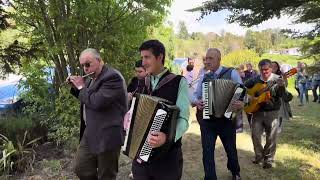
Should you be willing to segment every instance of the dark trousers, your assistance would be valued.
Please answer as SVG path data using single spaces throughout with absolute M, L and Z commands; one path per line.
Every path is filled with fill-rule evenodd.
M 202 143 L 203 155 L 203 162 L 205 174 L 205 180 L 215 180 L 217 179 L 215 167 L 214 153 L 217 136 L 219 136 L 221 140 L 228 157 L 227 167 L 233 175 L 240 175 L 240 168 L 238 160 L 236 145 L 236 130 L 235 126 L 231 120 L 223 119 L 212 119 L 210 120 L 204 120 L 200 121 L 201 139 Z
M 314 81 L 313 86 L 312 92 L 313 92 L 314 101 L 317 101 L 317 99 L 319 103 L 320 101 L 320 97 L 319 99 L 320 93 L 320 80 L 316 81 Z M 317 93 L 317 89 L 319 89 L 319 96 Z
M 177 147 L 172 148 L 169 152 L 159 158 L 155 159 L 149 163 L 143 163 L 139 164 L 136 160 L 133 161 L 132 166 L 132 171 L 134 180 L 180 180 L 182 175 L 183 161 L 181 146 L 177 146 Z
M 115 180 L 118 170 L 118 161 L 120 153 L 120 146 L 118 150 L 107 150 L 104 152 L 98 154 L 94 154 L 89 151 L 89 148 L 85 137 L 83 137 L 78 148 L 75 159 L 75 165 L 74 169 L 75 173 L 79 178 L 81 180 Z

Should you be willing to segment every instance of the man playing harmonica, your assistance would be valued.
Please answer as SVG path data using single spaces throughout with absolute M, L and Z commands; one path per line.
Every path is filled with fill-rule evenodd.
M 98 51 L 90 48 L 83 51 L 80 55 L 80 65 L 83 66 L 84 71 L 86 74 L 95 73 L 85 81 L 83 77 L 79 76 L 72 76 L 68 78 L 70 81 L 72 86 L 71 93 L 79 99 L 81 104 L 80 113 L 81 111 L 81 123 L 80 136 L 81 141 L 76 154 L 75 161 L 75 174 L 82 180 L 94 180 L 101 179 L 115 180 L 118 170 L 118 162 L 121 146 L 123 143 L 123 118 L 127 110 L 127 95 L 125 82 L 121 74 L 116 70 L 104 64 Z
M 170 144 L 169 150 L 159 158 L 156 159 L 147 163 L 139 163 L 135 160 L 133 161 L 132 166 L 133 178 L 136 180 L 177 180 L 181 179 L 183 162 L 181 147 L 181 138 L 188 128 L 189 110 L 188 86 L 185 78 L 179 75 L 172 74 L 169 70 L 164 67 L 165 55 L 165 47 L 159 40 L 149 40 L 142 44 L 139 49 L 143 63 L 143 65 L 149 75 L 146 78 L 146 85 L 144 94 L 147 94 L 165 99 L 179 107 L 180 111 L 178 118 L 175 138 L 175 142 L 168 142 L 165 132 L 151 132 L 148 137 L 148 142 L 152 148 L 160 148 L 164 145 Z
M 203 162 L 205 174 L 205 180 L 216 180 L 217 178 L 215 168 L 214 154 L 215 148 L 215 143 L 218 135 L 222 142 L 224 147 L 227 154 L 228 160 L 227 166 L 233 175 L 233 179 L 240 179 L 240 169 L 238 161 L 237 151 L 236 146 L 236 128 L 234 123 L 230 119 L 210 117 L 210 119 L 206 119 L 200 120 L 199 114 L 203 114 L 198 112 L 197 117 L 200 125 L 201 135 L 203 154 Z M 221 54 L 219 50 L 215 48 L 211 48 L 207 50 L 206 56 L 204 62 L 206 69 L 211 71 L 202 76 L 199 81 L 197 88 L 194 94 L 194 99 L 192 103 L 193 106 L 197 106 L 198 111 L 202 111 L 204 107 L 204 104 L 202 100 L 202 84 L 205 79 L 209 80 L 220 79 L 227 79 L 232 80 L 238 83 L 242 84 L 241 78 L 236 70 L 232 68 L 228 68 L 220 66 L 221 58 Z M 239 110 L 243 108 L 243 102 L 237 100 L 232 103 L 232 110 Z
M 262 84 L 276 82 L 272 87 L 271 85 L 269 90 L 264 93 L 269 93 L 270 98 L 268 101 L 261 103 L 258 111 L 253 113 L 252 126 L 251 124 L 252 132 L 252 139 L 254 147 L 255 157 L 252 162 L 256 164 L 263 162 L 263 168 L 271 168 L 274 157 L 276 150 L 276 144 L 277 132 L 279 124 L 278 118 L 279 116 L 279 111 L 281 104 L 280 98 L 281 98 L 285 91 L 284 80 L 280 79 L 278 75 L 272 73 L 272 63 L 269 59 L 264 59 L 259 62 L 258 66 L 260 71 L 260 75 L 256 77 L 252 78 L 245 82 L 245 86 L 248 88 L 252 88 L 258 84 Z M 264 130 L 266 133 L 266 143 L 264 147 L 262 146 L 261 137 Z

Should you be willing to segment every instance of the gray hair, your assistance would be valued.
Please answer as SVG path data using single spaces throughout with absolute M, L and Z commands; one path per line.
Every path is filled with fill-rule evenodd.
M 221 53 L 219 49 L 215 48 L 209 48 L 207 51 L 207 53 L 212 51 L 217 57 L 220 61 L 221 59 Z
M 88 53 L 92 55 L 98 60 L 102 60 L 100 53 L 98 52 L 99 51 L 93 48 L 88 48 L 84 50 L 83 50 L 80 55 L 79 58 L 80 59 L 82 55 L 83 55 Z

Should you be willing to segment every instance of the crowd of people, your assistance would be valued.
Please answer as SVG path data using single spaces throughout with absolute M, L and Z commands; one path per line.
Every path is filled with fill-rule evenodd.
M 86 74 L 93 74 L 85 79 L 80 76 L 71 76 L 66 79 L 71 86 L 71 93 L 80 100 L 81 123 L 80 142 L 75 159 L 75 173 L 82 180 L 106 179 L 111 180 L 116 179 L 118 168 L 118 163 L 121 147 L 124 142 L 125 131 L 123 129 L 123 122 L 131 100 L 139 93 L 162 98 L 177 106 L 180 110 L 176 122 L 175 137 L 173 141 L 169 142 L 166 128 L 159 131 L 148 132 L 146 142 L 154 149 L 160 149 L 165 146 L 169 148 L 160 157 L 154 158 L 147 162 L 140 162 L 134 158 L 132 162 L 132 172 L 129 176 L 136 180 L 178 180 L 182 178 L 183 163 L 182 138 L 189 126 L 190 106 L 197 108 L 196 118 L 200 126 L 203 161 L 205 180 L 212 180 L 217 179 L 214 155 L 216 140 L 219 135 L 228 158 L 227 167 L 230 171 L 233 179 L 237 180 L 241 179 L 236 142 L 236 132 L 243 132 L 243 120 L 248 119 L 250 124 L 255 155 L 251 161 L 255 164 L 262 164 L 262 168 L 271 168 L 273 163 L 276 150 L 276 140 L 283 120 L 292 117 L 289 102 L 292 98 L 286 88 L 288 84 L 286 73 L 282 71 L 279 63 L 268 59 L 262 59 L 258 65 L 258 71 L 254 69 L 252 64 L 248 63 L 235 68 L 226 67 L 221 65 L 221 54 L 218 48 L 209 48 L 203 60 L 204 65 L 195 77 L 193 70 L 195 60 L 188 58 L 188 64 L 182 75 L 173 74 L 169 69 L 165 68 L 165 47 L 159 40 L 149 40 L 142 43 L 139 49 L 141 60 L 136 61 L 134 69 L 136 75 L 127 86 L 125 81 L 120 72 L 110 66 L 105 64 L 97 50 L 89 48 L 85 50 L 80 54 L 79 62 Z M 263 93 L 267 96 L 268 100 L 260 103 L 257 111 L 249 113 L 245 111 L 246 105 L 258 97 L 246 95 L 244 99 L 230 101 L 230 106 L 235 115 L 231 118 L 211 116 L 205 119 L 203 113 L 204 105 L 203 82 L 219 79 L 226 79 L 242 85 L 248 89 L 252 89 L 261 84 L 266 85 Z M 311 76 L 306 75 L 305 64 L 299 62 L 296 83 L 296 87 L 299 93 L 301 105 L 304 105 L 304 96 L 308 103 L 307 83 Z M 320 102 L 320 98 L 316 91 L 320 84 L 320 73 L 312 75 L 314 100 Z M 266 133 L 266 143 L 263 147 L 261 139 L 263 133 Z

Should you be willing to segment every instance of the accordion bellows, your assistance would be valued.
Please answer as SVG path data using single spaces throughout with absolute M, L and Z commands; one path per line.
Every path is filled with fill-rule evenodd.
M 177 121 L 179 110 L 177 106 L 170 105 L 171 103 L 167 100 L 152 96 L 140 94 L 137 94 L 132 101 L 131 107 L 130 109 L 132 117 L 130 119 L 126 129 L 126 133 L 125 140 L 124 144 L 122 148 L 124 154 L 133 159 L 137 158 L 145 162 L 148 162 L 150 157 L 153 156 L 154 150 L 152 149 L 147 141 L 148 134 L 153 131 L 161 131 L 167 134 L 168 142 L 173 142 L 175 138 L 175 133 Z
M 243 86 L 241 86 L 237 83 L 231 80 L 221 79 L 217 79 L 215 80 L 207 81 L 203 82 L 202 87 L 203 100 L 205 105 L 204 104 L 203 117 L 205 119 L 210 119 L 210 115 L 211 116 L 218 118 L 227 117 L 225 118 L 230 118 L 232 113 L 230 109 L 230 105 L 232 101 L 237 100 L 242 100 L 245 94 L 245 90 Z

